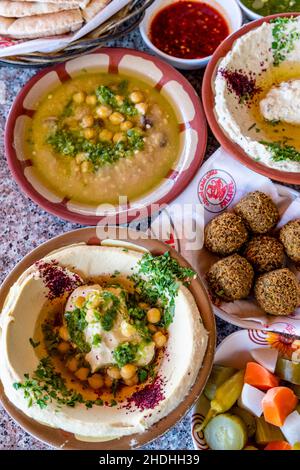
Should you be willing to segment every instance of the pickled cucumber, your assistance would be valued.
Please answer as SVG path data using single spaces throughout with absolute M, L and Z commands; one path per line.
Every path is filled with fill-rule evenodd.
M 236 372 L 236 369 L 219 365 L 214 365 L 209 379 L 204 390 L 204 394 L 210 401 L 214 399 L 216 391 L 217 388 L 221 385 Z
M 260 417 L 261 418 L 255 418 L 256 422 L 256 426 L 255 441 L 258 445 L 266 445 L 271 442 L 276 441 L 284 441 L 285 439 L 279 427 L 274 426 L 266 422 L 264 418 Z
M 255 417 L 249 412 L 248 411 L 237 406 L 236 406 L 231 409 L 231 413 L 234 415 L 239 416 L 245 424 L 247 428 L 247 433 L 249 438 L 253 437 L 256 431 L 256 424 Z
M 224 413 L 213 418 L 207 425 L 204 431 L 204 434 L 208 447 L 213 450 L 242 450 L 247 442 L 247 429 L 245 424 L 240 417 L 228 413 Z
M 275 372 L 277 376 L 286 381 L 296 385 L 300 385 L 300 363 L 291 361 L 290 360 L 279 357 L 277 362 Z

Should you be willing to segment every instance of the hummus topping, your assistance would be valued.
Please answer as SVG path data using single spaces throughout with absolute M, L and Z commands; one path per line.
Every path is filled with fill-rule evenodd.
M 260 109 L 264 118 L 269 121 L 277 121 L 286 122 L 290 124 L 299 125 L 300 123 L 300 80 L 294 79 L 296 80 L 290 80 L 286 82 L 281 82 L 279 85 L 273 86 L 264 99 L 260 103 Z

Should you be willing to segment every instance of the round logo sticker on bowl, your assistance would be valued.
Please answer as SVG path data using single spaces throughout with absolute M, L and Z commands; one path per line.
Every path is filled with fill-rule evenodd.
M 200 201 L 207 211 L 215 213 L 221 212 L 227 208 L 230 205 L 234 198 L 236 193 L 236 183 L 232 176 L 226 171 L 217 169 L 213 169 L 203 175 L 199 182 L 198 189 L 198 195 Z

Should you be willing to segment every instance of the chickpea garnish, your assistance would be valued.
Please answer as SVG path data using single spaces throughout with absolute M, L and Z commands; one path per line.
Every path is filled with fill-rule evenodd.
M 84 137 L 87 139 L 91 139 L 95 137 L 95 130 L 90 128 L 84 130 Z
M 161 348 L 165 345 L 167 341 L 167 337 L 160 331 L 158 331 L 153 335 L 153 339 L 157 348 Z
M 118 105 L 119 106 L 121 106 L 124 102 L 124 97 L 120 95 L 116 95 L 115 98 Z
M 148 304 L 144 302 L 140 302 L 138 305 L 139 307 L 145 310 L 146 310 L 150 307 L 149 306 Z
M 81 162 L 81 171 L 82 173 L 86 173 L 90 171 L 91 171 L 92 167 L 90 162 L 86 161 L 85 160 L 82 164 Z
M 97 99 L 96 95 L 88 95 L 85 100 L 88 105 L 92 105 L 92 106 L 96 105 L 97 101 Z
M 128 379 L 124 380 L 124 383 L 128 386 L 133 386 L 138 384 L 139 380 L 137 374 L 136 374 L 130 379 Z
M 132 378 L 136 373 L 137 367 L 132 364 L 126 364 L 128 365 L 123 366 L 120 371 L 122 379 L 127 380 Z
M 66 366 L 67 364 L 67 368 L 72 372 L 75 372 L 78 368 L 78 362 L 76 358 L 74 357 L 68 360 Z
M 110 107 L 103 105 L 97 106 L 95 112 L 98 117 L 102 119 L 108 118 L 112 113 L 112 109 Z
M 85 93 L 81 91 L 74 93 L 72 98 L 73 100 L 76 104 L 80 104 L 84 102 L 85 100 Z
M 122 131 L 126 131 L 130 130 L 133 126 L 133 123 L 130 121 L 125 121 L 120 124 L 120 130 Z
M 113 125 L 118 125 L 122 123 L 125 119 L 123 115 L 121 113 L 117 112 L 113 112 L 109 117 L 109 119 Z
M 103 141 L 111 141 L 113 136 L 113 134 L 110 130 L 106 129 L 104 129 L 100 131 L 99 136 L 100 140 Z
M 95 389 L 99 389 L 99 388 L 103 387 L 104 383 L 103 377 L 99 374 L 95 373 L 95 374 L 88 378 L 88 382 L 91 388 Z
M 85 128 L 84 129 L 92 127 L 94 124 L 94 119 L 92 115 L 86 115 L 85 117 L 84 115 L 81 121 L 81 127 Z
M 110 376 L 106 375 L 104 379 L 104 384 L 106 388 L 110 388 L 111 387 L 113 383 L 113 379 Z
M 61 326 L 59 329 L 59 336 L 65 341 L 69 341 L 69 339 L 70 339 L 68 330 L 66 326 Z
M 120 370 L 116 366 L 112 366 L 107 369 L 107 374 L 111 379 L 115 379 L 116 380 L 121 378 Z
M 119 132 L 121 133 L 115 133 L 113 137 L 113 141 L 114 143 L 118 143 L 126 140 L 126 136 L 123 133 Z
M 76 307 L 80 308 L 84 305 L 85 301 L 85 298 L 83 296 L 79 296 L 76 300 L 75 303 Z
M 153 333 L 155 333 L 157 331 L 157 327 L 153 324 L 149 324 L 148 327 L 149 331 Z
M 147 103 L 142 102 L 137 104 L 136 103 L 135 107 L 140 114 L 145 115 L 147 111 L 148 107 Z
M 89 368 L 84 367 L 80 367 L 75 373 L 75 375 L 79 380 L 83 381 L 87 380 L 88 376 L 90 372 Z
M 70 347 L 70 344 L 68 342 L 64 342 L 64 341 L 60 343 L 59 343 L 58 347 L 57 347 L 60 353 L 64 354 L 69 351 Z
M 161 313 L 159 309 L 155 308 L 151 308 L 147 313 L 147 318 L 149 322 L 154 324 L 159 322 L 161 318 Z
M 137 104 L 143 101 L 144 97 L 142 93 L 139 91 L 135 91 L 131 93 L 129 97 L 131 101 L 135 104 Z

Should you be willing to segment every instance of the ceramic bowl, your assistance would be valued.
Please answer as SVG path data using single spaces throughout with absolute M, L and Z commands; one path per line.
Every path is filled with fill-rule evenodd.
M 269 167 L 253 159 L 236 143 L 231 140 L 219 124 L 215 112 L 215 103 L 214 82 L 218 66 L 220 62 L 231 50 L 236 40 L 260 26 L 265 22 L 269 22 L 274 19 L 280 17 L 284 17 L 295 16 L 295 14 L 284 13 L 279 15 L 274 15 L 260 19 L 244 25 L 241 29 L 230 36 L 224 41 L 220 45 L 215 52 L 205 72 L 202 87 L 202 100 L 208 122 L 211 129 L 216 138 L 224 149 L 231 155 L 245 165 L 254 171 L 277 181 L 292 184 L 300 184 L 300 172 L 294 172 L 282 171 L 278 169 Z
M 154 204 L 167 204 L 179 195 L 189 183 L 203 160 L 207 139 L 207 130 L 205 118 L 199 98 L 192 86 L 182 75 L 169 65 L 157 58 L 136 50 L 112 48 L 105 48 L 44 70 L 35 75 L 23 88 L 16 98 L 11 109 L 6 125 L 5 134 L 5 148 L 8 164 L 13 176 L 20 187 L 29 197 L 47 211 L 59 217 L 75 222 L 88 225 L 95 225 L 106 217 L 110 217 L 110 224 L 129 222 L 138 217 L 141 208 L 145 208 L 147 212 L 143 211 L 143 216 L 150 215 Z M 64 197 L 59 196 L 45 187 L 38 177 L 30 159 L 23 149 L 25 124 L 35 113 L 39 100 L 62 83 L 70 78 L 79 74 L 87 70 L 114 73 L 121 73 L 137 77 L 159 90 L 171 104 L 177 117 L 180 136 L 180 146 L 178 158 L 173 167 L 158 186 L 140 198 L 109 210 L 104 207 L 84 205 Z
M 171 0 L 156 0 L 147 10 L 144 19 L 140 25 L 140 32 L 145 43 L 154 53 L 176 68 L 186 70 L 193 70 L 205 67 L 210 60 L 211 56 L 199 59 L 182 59 L 171 56 L 158 49 L 151 41 L 149 32 L 152 21 L 156 14 L 164 7 L 174 2 Z M 235 0 L 205 0 L 205 3 L 216 9 L 226 20 L 229 26 L 230 34 L 239 29 L 242 24 L 242 14 L 240 8 Z
M 208 344 L 202 366 L 199 371 L 195 382 L 182 402 L 164 418 L 144 432 L 104 442 L 88 442 L 77 439 L 74 434 L 46 426 L 33 420 L 14 407 L 4 393 L 2 385 L 0 382 L 0 399 L 4 407 L 11 417 L 16 421 L 29 433 L 40 440 L 51 446 L 62 449 L 99 450 L 119 450 L 136 448 L 146 444 L 162 435 L 178 422 L 195 403 L 202 391 L 210 374 L 214 356 L 216 334 L 214 317 L 209 299 L 205 289 L 200 279 L 196 278 L 192 282 L 189 288 L 196 301 L 205 328 L 209 334 Z M 35 262 L 48 254 L 65 246 L 80 243 L 86 243 L 90 245 L 97 245 L 101 244 L 99 229 L 94 228 L 83 228 L 59 236 L 41 245 L 26 256 L 13 270 L 8 276 L 0 288 L 0 311 L 1 311 L 10 288 L 25 270 Z M 163 242 L 148 238 L 144 233 L 129 231 L 124 228 L 114 228 L 114 239 L 109 235 L 111 239 L 109 243 L 115 246 L 124 246 L 124 242 L 129 242 L 135 245 L 134 249 L 148 250 L 156 255 L 163 254 L 168 250 L 175 259 L 183 266 L 190 266 L 175 250 L 166 246 Z

